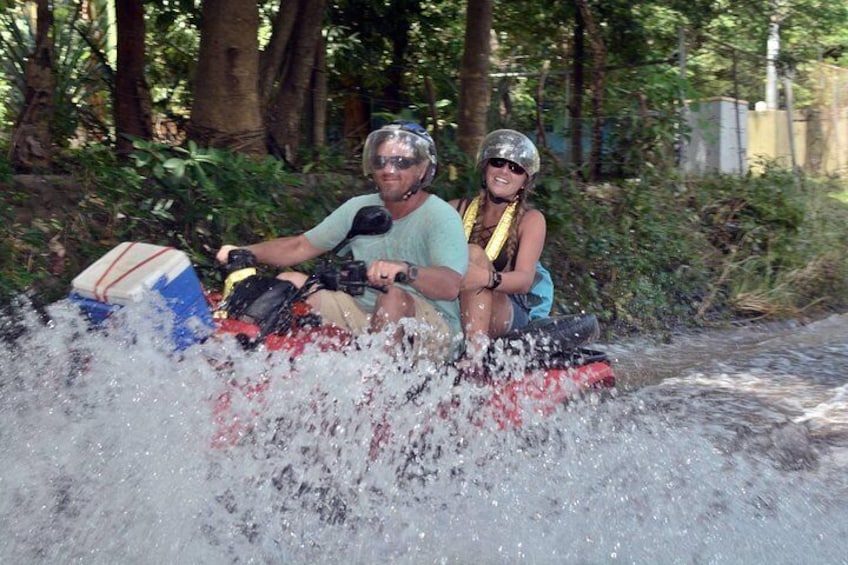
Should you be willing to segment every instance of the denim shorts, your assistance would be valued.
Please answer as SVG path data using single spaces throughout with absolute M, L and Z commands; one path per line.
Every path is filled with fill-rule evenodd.
M 530 319 L 529 316 L 529 309 L 525 294 L 510 294 L 508 295 L 512 308 L 512 312 L 510 324 L 507 332 L 520 329 L 528 325 Z

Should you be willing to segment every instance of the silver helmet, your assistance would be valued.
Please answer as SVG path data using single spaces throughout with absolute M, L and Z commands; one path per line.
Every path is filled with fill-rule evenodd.
M 427 161 L 428 165 L 427 170 L 420 182 L 413 188 L 413 192 L 430 185 L 437 171 L 437 157 L 435 143 L 430 135 L 423 126 L 415 122 L 407 121 L 396 121 L 370 133 L 365 142 L 362 157 L 363 174 L 370 177 L 375 171 L 375 159 L 378 150 L 387 140 L 395 140 L 408 147 L 415 164 Z
M 517 131 L 509 129 L 499 129 L 491 132 L 485 137 L 479 148 L 477 156 L 477 167 L 481 172 L 490 159 L 497 158 L 505 159 L 521 166 L 532 180 L 539 171 L 540 167 L 540 160 L 539 153 L 534 143 L 525 135 Z

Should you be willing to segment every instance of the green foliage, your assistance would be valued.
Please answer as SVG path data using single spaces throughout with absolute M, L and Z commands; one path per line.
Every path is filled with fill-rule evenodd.
M 255 159 L 225 150 L 200 148 L 190 141 L 185 148 L 136 140 L 132 171 L 142 180 L 140 189 L 130 197 L 130 206 L 122 213 L 128 228 L 133 232 L 188 251 L 197 264 L 211 272 L 215 270 L 211 260 L 215 251 L 225 242 L 245 244 L 272 237 L 300 232 L 310 227 L 338 204 L 348 190 L 341 179 L 323 175 L 295 175 L 287 171 L 281 161 L 271 158 Z
M 606 151 L 603 159 L 605 174 L 615 178 L 652 177 L 668 174 L 674 177 L 676 164 L 675 148 L 688 133 L 680 108 L 680 100 L 686 96 L 689 85 L 679 76 L 679 72 L 667 66 L 654 65 L 615 73 L 616 79 L 610 86 L 607 93 L 611 115 L 616 116 L 606 121 Z
M 9 147 L 4 143 L 0 143 L 0 184 L 5 185 L 12 181 L 13 169 L 12 165 L 7 158 L 9 154 Z
M 200 148 L 194 141 L 190 140 L 185 148 L 181 147 L 155 143 L 142 140 L 135 140 L 133 146 L 137 151 L 133 154 L 136 169 L 145 170 L 150 170 L 154 179 L 170 189 L 174 189 L 195 184 L 205 190 L 209 190 L 212 186 L 205 167 L 215 168 L 223 162 L 225 154 L 222 150 L 211 148 Z
M 23 104 L 25 63 L 29 48 L 34 44 L 33 31 L 29 26 L 24 26 L 9 10 L 0 14 L 0 49 L 5 55 L 0 63 L 4 79 L 3 98 L 4 102 L 1 119 L 3 119 L 4 129 L 11 128 Z
M 777 315 L 798 315 L 824 301 L 830 308 L 844 308 L 848 301 L 848 267 L 844 251 L 848 246 L 848 234 L 845 229 L 848 206 L 838 200 L 838 195 L 845 194 L 846 185 L 844 180 L 832 178 L 794 178 L 772 172 L 772 191 L 768 192 L 758 185 L 753 192 L 761 205 L 752 207 L 761 219 L 755 224 L 749 217 L 744 223 L 745 235 L 750 234 L 750 242 L 743 237 L 737 252 L 739 259 L 732 263 L 728 280 L 732 305 L 739 310 L 760 316 Z
M 213 261 L 214 253 L 223 243 L 245 244 L 280 235 L 296 234 L 314 225 L 354 191 L 361 193 L 364 187 L 346 177 L 326 174 L 296 175 L 286 171 L 282 162 L 271 158 L 258 160 L 225 151 L 200 148 L 190 142 L 184 148 L 136 141 L 136 150 L 129 165 L 118 161 L 113 152 L 103 146 L 91 146 L 63 153 L 58 160 L 66 179 L 73 179 L 74 187 L 60 219 L 46 221 L 36 218 L 22 226 L 14 220 L 22 212 L 40 207 L 36 196 L 10 187 L 4 190 L 0 218 L 3 223 L 0 256 L 3 266 L 0 302 L 10 298 L 11 293 L 32 287 L 50 301 L 67 292 L 71 277 L 121 241 L 140 241 L 175 246 L 187 251 L 206 279 L 214 285 L 219 273 Z M 50 265 L 56 258 L 52 248 L 66 256 L 60 273 Z
M 147 24 L 147 81 L 150 86 L 153 103 L 157 115 L 180 123 L 189 117 L 192 98 L 190 81 L 193 76 L 199 49 L 199 37 L 200 3 L 192 0 L 172 0 L 165 2 L 145 2 L 145 12 Z
M 800 179 L 787 171 L 770 166 L 763 175 L 746 177 L 718 176 L 689 180 L 671 178 L 589 185 L 543 178 L 532 199 L 547 217 L 548 237 L 543 259 L 555 277 L 557 310 L 564 313 L 597 312 L 605 327 L 618 333 L 635 330 L 666 333 L 682 325 L 699 325 L 736 317 L 801 315 L 807 308 L 844 308 L 848 301 L 848 260 L 843 253 L 848 246 L 848 205 L 833 205 L 845 191 L 845 184 L 833 179 Z
M 600 112 L 605 124 L 605 173 L 623 176 L 651 175 L 673 167 L 679 124 L 674 107 L 682 97 L 732 96 L 753 101 L 760 99 L 765 68 L 764 44 L 770 15 L 762 3 L 666 2 L 611 1 L 590 3 L 605 47 L 606 61 L 604 106 Z M 371 117 L 382 111 L 413 107 L 428 118 L 432 102 L 441 131 L 449 131 L 458 121 L 458 70 L 463 47 L 465 3 L 425 0 L 405 3 L 344 0 L 329 3 L 324 31 L 328 70 L 328 132 L 333 138 L 342 127 L 344 109 L 358 103 Z M 576 11 L 574 3 L 549 0 L 516 0 L 498 4 L 494 11 L 490 127 L 505 126 L 531 132 L 539 125 L 568 138 L 573 102 Z M 105 40 L 112 32 L 104 1 L 86 3 L 54 2 L 57 61 L 56 114 L 54 128 L 58 145 L 111 139 L 112 47 Z M 144 3 L 146 28 L 146 80 L 153 96 L 153 117 L 157 124 L 175 125 L 178 133 L 156 127 L 159 140 L 170 134 L 176 143 L 192 109 L 191 83 L 199 48 L 201 3 L 189 0 Z M 782 59 L 798 61 L 794 97 L 800 105 L 812 100 L 816 82 L 808 77 L 813 61 L 844 62 L 848 9 L 844 3 L 819 0 L 794 0 L 773 5 L 781 11 Z M 5 81 L 5 130 L 10 131 L 22 103 L 24 63 L 32 47 L 31 21 L 23 3 L 8 3 L 0 13 L 0 43 Z M 280 2 L 259 2 L 263 25 L 260 38 L 265 42 Z M 584 134 L 589 134 L 592 117 L 592 97 L 588 89 L 584 98 Z M 331 161 L 330 153 L 303 146 L 303 151 L 312 161 Z M 584 89 L 591 85 L 591 67 L 585 67 Z M 680 55 L 685 54 L 686 77 L 681 78 Z M 586 59 L 590 59 L 592 46 L 587 44 Z
M 566 312 L 593 310 L 614 328 L 666 330 L 677 323 L 706 322 L 728 316 L 796 312 L 816 303 L 845 304 L 846 190 L 836 180 L 803 178 L 772 165 L 761 175 L 740 178 L 720 176 L 687 181 L 677 178 L 673 149 L 682 133 L 677 110 L 680 99 L 722 95 L 757 101 L 761 96 L 768 15 L 762 3 L 644 2 L 591 2 L 607 50 L 604 100 L 606 174 L 640 180 L 586 186 L 563 178 L 562 166 L 548 158 L 534 200 L 547 216 L 549 232 L 545 257 L 557 280 L 557 309 Z M 32 287 L 59 289 L 66 278 L 121 240 L 144 240 L 189 249 L 195 262 L 208 268 L 211 254 L 223 242 L 245 243 L 309 228 L 349 194 L 363 190 L 355 157 L 332 149 L 298 148 L 305 166 L 297 176 L 276 159 L 255 159 L 190 144 L 170 146 L 138 142 L 131 163 L 119 162 L 108 148 L 95 143 L 110 140 L 110 72 L 104 3 L 94 2 L 94 18 L 83 17 L 80 3 L 54 3 L 57 70 L 55 129 L 59 146 L 96 141 L 60 155 L 56 172 L 72 176 L 78 184 L 75 203 L 62 217 L 19 221 L 34 197 L 13 187 L 7 162 L 0 160 L 2 290 Z M 446 199 L 471 193 L 480 185 L 472 164 L 450 140 L 457 121 L 458 68 L 463 47 L 465 3 L 423 0 L 402 10 L 399 3 L 347 0 L 330 3 L 324 39 L 327 50 L 331 135 L 338 132 L 347 103 L 360 101 L 373 118 L 386 113 L 429 118 L 430 103 L 435 104 L 441 168 L 433 190 Z M 516 0 L 495 6 L 490 126 L 507 126 L 532 133 L 538 120 L 567 137 L 573 84 L 575 4 L 550 0 Z M 198 53 L 200 3 L 190 0 L 146 1 L 148 75 L 156 116 L 182 124 L 191 109 L 190 81 Z M 782 60 L 796 61 L 796 100 L 804 103 L 810 97 L 809 61 L 846 62 L 846 4 L 821 0 L 781 2 Z M 0 3 L 0 47 L 3 53 L 4 130 L 9 132 L 23 100 L 25 60 L 32 48 L 33 26 L 21 3 Z M 67 250 L 65 271 L 57 276 L 50 262 L 63 247 Z M 261 2 L 265 26 L 275 15 L 280 2 Z M 678 56 L 681 29 L 686 51 L 686 77 L 681 79 Z M 584 133 L 589 132 L 591 96 L 584 97 Z M 349 172 L 349 176 L 327 174 L 327 170 Z
M 689 180 L 670 178 L 586 185 L 548 175 L 542 178 L 530 199 L 547 217 L 548 235 L 543 259 L 555 278 L 555 313 L 595 312 L 609 332 L 645 331 L 667 333 L 679 327 L 704 324 L 737 317 L 799 315 L 809 308 L 848 308 L 848 249 L 846 185 L 838 180 L 801 178 L 772 166 L 761 176 L 740 177 L 719 176 Z M 362 183 L 347 176 L 318 173 L 294 175 L 275 159 L 256 160 L 222 151 L 139 143 L 130 164 L 120 163 L 108 149 L 91 147 L 62 154 L 61 163 L 67 175 L 53 182 L 71 183 L 56 189 L 68 194 L 63 216 L 38 216 L 22 223 L 21 213 L 38 206 L 37 197 L 11 185 L 4 188 L 0 211 L 2 226 L 0 300 L 24 289 L 32 289 L 49 301 L 65 294 L 73 276 L 120 241 L 141 241 L 176 246 L 189 252 L 207 286 L 221 283 L 212 257 L 223 242 L 242 244 L 307 230 L 350 195 L 368 190 Z M 470 166 L 459 169 L 455 178 L 442 171 L 435 189 L 446 198 L 468 194 L 479 182 Z M 65 250 L 64 270 L 56 271 L 57 251 Z
M 57 145 L 65 146 L 83 130 L 86 136 L 99 140 L 108 137 L 111 114 L 102 104 L 103 98 L 108 99 L 113 75 L 105 61 L 105 34 L 100 23 L 89 21 L 82 15 L 82 3 L 57 3 L 53 9 L 54 23 L 52 30 L 54 53 L 54 77 L 53 118 L 50 125 Z M 26 10 L 10 9 L 0 13 L 0 49 L 4 54 L 1 70 L 9 85 L 4 118 L 8 122 L 17 118 L 21 111 L 25 98 L 25 75 L 28 58 L 35 46 L 35 22 L 29 18 Z
M 33 276 L 19 260 L 21 254 L 19 241 L 8 236 L 14 231 L 8 228 L 14 223 L 14 210 L 11 205 L 8 192 L 7 192 L 0 207 L 0 221 L 4 227 L 0 239 L 0 265 L 2 265 L 2 276 L 0 276 L 0 304 L 5 304 L 10 298 L 23 289 L 28 288 L 32 282 Z
M 535 200 L 548 219 L 548 240 L 544 258 L 553 268 L 558 291 L 557 302 L 559 309 L 566 313 L 586 311 L 596 312 L 607 326 L 622 330 L 637 328 L 657 331 L 688 322 L 694 315 L 695 304 L 705 284 L 699 253 L 702 244 L 691 224 L 691 215 L 682 210 L 674 183 L 638 182 L 584 186 L 569 182 L 563 185 L 550 180 L 539 188 Z

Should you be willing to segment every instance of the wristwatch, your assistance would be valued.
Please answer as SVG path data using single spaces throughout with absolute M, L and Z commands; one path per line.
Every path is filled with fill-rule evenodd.
M 407 274 L 406 272 L 408 282 L 411 283 L 415 281 L 418 277 L 418 268 L 415 264 L 408 261 L 404 261 L 407 265 Z

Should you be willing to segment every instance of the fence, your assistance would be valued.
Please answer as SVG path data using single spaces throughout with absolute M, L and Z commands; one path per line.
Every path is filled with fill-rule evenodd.
M 728 98 L 714 98 L 690 103 L 687 117 L 691 132 L 682 160 L 684 170 L 691 173 L 743 173 L 750 169 L 756 173 L 767 160 L 815 174 L 848 174 L 848 70 L 824 64 L 817 64 L 814 74 L 814 103 L 801 111 L 785 110 L 767 110 L 759 102 L 751 112 L 747 102 Z

